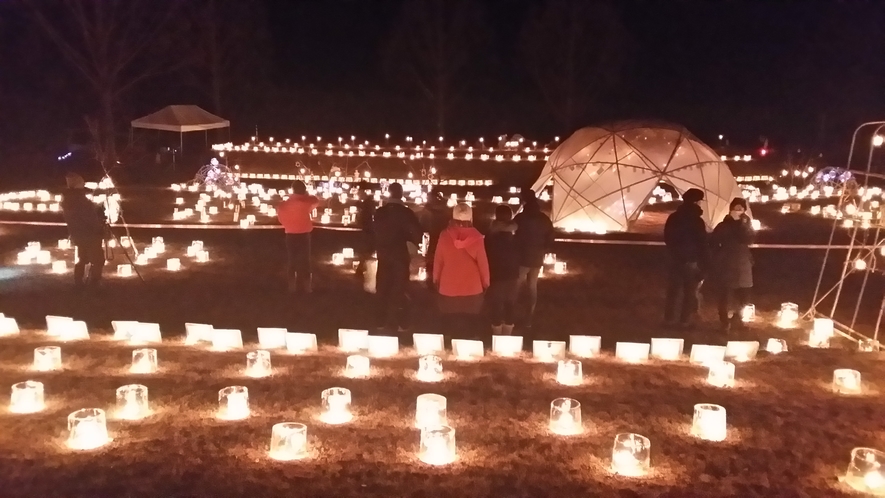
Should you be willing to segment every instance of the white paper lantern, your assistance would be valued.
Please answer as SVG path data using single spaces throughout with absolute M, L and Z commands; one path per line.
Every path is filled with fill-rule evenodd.
M 334 387 L 322 391 L 322 412 L 320 416 L 321 421 L 328 424 L 335 425 L 346 423 L 352 420 L 353 416 L 350 409 L 351 403 L 351 394 L 350 390 L 344 388 Z
M 56 274 L 62 274 L 67 272 L 67 265 L 66 261 L 60 260 L 52 262 L 52 272 Z
M 333 253 L 332 258 L 332 264 L 336 266 L 340 266 L 344 264 L 345 263 L 345 259 L 343 254 L 341 253 Z
M 417 397 L 415 426 L 420 429 L 427 427 L 431 427 L 447 425 L 447 401 L 445 397 L 437 394 L 422 394 Z
M 616 345 L 616 358 L 629 363 L 642 363 L 648 360 L 650 349 L 650 344 L 645 343 L 619 342 Z
M 692 346 L 690 357 L 690 362 L 694 364 L 706 365 L 713 363 L 718 363 L 724 361 L 726 349 L 725 346 L 696 344 Z
M 368 335 L 368 351 L 370 356 L 377 358 L 383 358 L 395 356 L 399 353 L 398 337 L 394 336 L 380 336 Z
M 89 340 L 89 335 L 86 323 L 82 321 L 72 321 L 66 322 L 60 326 L 60 333 L 58 339 L 62 341 Z
M 433 465 L 445 465 L 454 462 L 457 456 L 455 438 L 455 429 L 448 426 L 440 426 L 438 427 L 426 427 L 421 430 L 419 450 L 418 457 L 422 462 Z
M 560 275 L 568 273 L 567 272 L 567 266 L 566 262 L 560 261 L 555 261 L 554 266 L 553 273 L 556 274 Z
M 116 390 L 116 417 L 121 419 L 130 420 L 138 420 L 147 417 L 150 413 L 148 394 L 148 389 L 145 385 L 132 384 L 122 386 Z
M 269 455 L 272 459 L 285 461 L 302 459 L 308 455 L 307 442 L 307 428 L 305 424 L 290 422 L 276 424 L 272 427 L 272 431 Z
M 352 355 L 347 357 L 346 361 L 345 372 L 344 371 L 345 376 L 352 378 L 362 378 L 370 376 L 370 361 L 368 357 L 357 355 Z
M 241 331 L 236 329 L 213 329 L 212 336 L 212 349 L 216 351 L 227 351 L 235 349 L 241 349 L 243 346 Z
M 771 354 L 779 354 L 783 352 L 788 352 L 788 347 L 786 341 L 782 339 L 773 338 L 769 338 L 766 345 L 766 351 Z
M 684 345 L 684 339 L 678 338 L 652 338 L 650 348 L 650 356 L 656 359 L 671 361 L 676 361 L 681 358 Z
M 97 408 L 88 408 L 75 411 L 68 416 L 68 446 L 73 449 L 78 450 L 89 450 L 97 448 L 104 445 L 110 441 L 107 430 L 105 412 Z
M 179 258 L 169 258 L 166 262 L 166 266 L 168 271 L 179 271 L 181 268 L 181 263 Z
M 878 496 L 885 495 L 885 453 L 871 448 L 860 447 L 852 449 L 851 458 L 844 480 L 847 485 L 856 490 L 868 494 Z
M 146 349 L 137 349 L 132 352 L 132 363 L 130 369 L 130 373 L 141 374 L 145 374 L 156 373 L 158 366 L 157 349 L 144 348 Z
M 729 362 L 722 361 L 707 363 L 708 371 L 707 383 L 714 386 L 723 388 L 728 387 L 733 387 L 735 374 L 735 365 Z
M 426 355 L 419 358 L 418 369 L 416 373 L 416 378 L 421 381 L 426 382 L 436 382 L 440 381 L 444 378 L 442 362 L 440 357 L 433 355 Z
M 37 264 L 50 264 L 52 260 L 51 259 L 51 253 L 47 250 L 42 250 L 37 252 L 35 260 Z
M 522 354 L 523 344 L 523 336 L 510 336 L 492 335 L 492 350 L 495 355 L 505 357 L 517 357 Z
M 842 394 L 859 394 L 862 392 L 861 375 L 859 371 L 850 369 L 835 369 L 833 377 L 833 388 L 834 392 Z
M 696 437 L 704 440 L 715 441 L 723 441 L 726 437 L 726 411 L 722 406 L 713 404 L 696 404 L 694 407 L 694 414 L 691 433 Z
M 247 376 L 259 378 L 268 376 L 272 374 L 271 359 L 270 351 L 258 350 L 247 353 L 246 358 L 246 368 L 245 373 Z
M 533 357 L 538 361 L 546 363 L 554 363 L 565 358 L 566 344 L 564 341 L 555 341 L 533 340 Z
M 413 333 L 413 344 L 416 350 L 417 354 L 422 356 L 439 354 L 445 352 L 444 342 L 444 338 L 442 334 L 433 334 Z
M 582 363 L 577 360 L 561 360 L 558 362 L 557 375 L 557 382 L 560 384 L 572 386 L 581 385 L 583 382 Z
M 199 263 L 205 263 L 209 261 L 209 252 L 206 250 L 199 250 L 196 254 L 196 261 Z
M 47 326 L 47 335 L 55 337 L 61 336 L 65 327 L 67 327 L 67 323 L 73 321 L 73 319 L 69 317 L 63 317 L 59 316 L 47 315 L 45 318 Z
M 310 352 L 316 352 L 318 349 L 316 335 L 310 333 L 288 332 L 286 335 L 286 347 L 288 352 L 294 354 L 302 354 Z
M 345 259 L 354 259 L 354 249 L 352 248 L 345 248 L 342 250 L 342 254 Z
M 746 304 L 741 310 L 741 321 L 747 323 L 755 321 L 755 305 L 751 304 Z
M 619 475 L 630 477 L 640 477 L 646 475 L 650 470 L 650 443 L 649 439 L 638 434 L 626 433 L 616 434 L 614 445 L 612 452 L 612 472 Z
M 875 352 L 879 350 L 879 345 L 876 340 L 868 339 L 863 339 L 858 341 L 858 352 Z M 2 319 L 0 319 L 0 330 L 2 330 Z
M 36 348 L 34 354 L 34 369 L 38 371 L 47 371 L 60 370 L 62 367 L 61 352 L 61 348 L 57 346 L 46 346 Z
M 262 348 L 271 349 L 285 348 L 287 345 L 287 329 L 283 328 L 272 328 L 258 327 L 257 331 L 259 343 Z
M 474 361 L 484 356 L 484 346 L 481 340 L 472 340 L 452 339 L 451 341 L 453 353 L 458 360 L 467 361 Z
M 728 341 L 726 345 L 725 358 L 730 359 L 736 362 L 744 362 L 753 360 L 756 356 L 759 348 L 759 341 Z
M 597 356 L 600 354 L 601 346 L 601 336 L 571 335 L 569 342 L 569 349 L 570 353 L 576 356 L 584 358 L 589 358 Z
M 185 343 L 189 345 L 194 345 L 203 342 L 212 342 L 214 328 L 213 325 L 192 323 L 185 323 L 186 335 Z
M 544 257 L 543 263 L 546 265 L 551 265 L 555 264 L 556 260 L 556 254 L 554 253 L 546 253 Z
M 368 338 L 369 334 L 367 330 L 339 329 L 338 333 L 339 337 L 339 349 L 343 352 L 357 352 L 368 348 Z
M 162 337 L 159 324 L 157 323 L 137 322 L 132 329 L 132 333 L 130 337 L 130 343 L 135 344 L 162 343 Z
M 149 259 L 148 255 L 143 253 L 136 256 L 135 265 L 142 266 L 149 264 Z M 119 265 L 117 270 L 119 276 L 123 276 L 121 273 L 121 267 L 126 265 Z M 130 269 L 130 276 L 131 274 L 131 267 Z
M 69 250 L 71 247 L 71 243 L 70 239 L 59 239 L 58 242 L 57 246 L 59 250 Z
M 230 386 L 219 391 L 219 409 L 217 415 L 218 418 L 224 420 L 239 420 L 247 418 L 250 416 L 249 400 L 247 387 L 243 386 Z
M 25 414 L 28 413 L 35 413 L 41 411 L 45 408 L 44 397 L 44 385 L 40 382 L 29 380 L 12 385 L 9 411 L 13 413 Z
M 558 435 L 575 435 L 583 432 L 583 427 L 581 413 L 580 403 L 576 400 L 569 398 L 556 398 L 551 404 L 549 427 L 551 432 Z

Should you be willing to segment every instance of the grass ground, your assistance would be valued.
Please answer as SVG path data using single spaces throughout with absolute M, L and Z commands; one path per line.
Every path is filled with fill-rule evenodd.
M 46 384 L 47 411 L 32 415 L 10 415 L 0 399 L 0 496 L 13 497 L 412 496 L 416 497 L 543 496 L 841 496 L 850 492 L 836 479 L 845 469 L 853 446 L 885 447 L 880 421 L 885 370 L 879 353 L 858 354 L 840 342 L 832 350 L 810 350 L 799 346 L 804 333 L 770 327 L 773 311 L 785 300 L 809 304 L 823 254 L 806 250 L 757 250 L 755 302 L 762 318 L 740 339 L 787 338 L 791 352 L 738 365 L 736 388 L 724 390 L 705 385 L 706 370 L 684 362 L 626 366 L 610 357 L 616 341 L 640 341 L 677 334 L 659 329 L 663 254 L 661 248 L 557 244 L 556 253 L 569 264 L 569 275 L 542 279 L 537 325 L 527 339 L 564 339 L 570 334 L 602 335 L 605 356 L 583 361 L 586 383 L 578 388 L 556 385 L 553 366 L 524 360 L 485 359 L 475 364 L 446 360 L 447 380 L 432 386 L 411 378 L 418 358 L 405 352 L 398 358 L 373 361 L 373 377 L 360 380 L 341 377 L 345 355 L 331 349 L 337 328 L 370 328 L 375 304 L 353 276 L 327 264 L 331 253 L 356 243 L 355 233 L 316 231 L 315 246 L 317 292 L 308 299 L 283 293 L 281 235 L 270 231 L 201 231 L 133 232 L 138 239 L 163 234 L 173 256 L 193 239 L 203 239 L 213 261 L 203 266 L 185 261 L 185 271 L 172 274 L 156 266 L 145 268 L 145 280 L 109 278 L 101 295 L 73 294 L 68 276 L 51 275 L 12 265 L 0 269 L 0 311 L 17 318 L 24 331 L 19 337 L 0 339 L 0 387 L 31 378 Z M 66 414 L 83 407 L 113 408 L 115 388 L 136 381 L 148 386 L 155 413 L 143 422 L 109 421 L 113 443 L 95 452 L 74 452 L 64 447 Z M 412 426 L 416 396 L 429 391 L 447 396 L 450 423 L 457 429 L 458 462 L 438 469 L 417 461 L 418 432 Z M 319 354 L 307 356 L 273 355 L 275 375 L 261 380 L 242 376 L 246 350 L 254 350 L 258 325 L 315 333 L 324 346 Z M 109 341 L 111 319 L 159 322 L 168 341 L 159 347 L 160 373 L 148 376 L 128 374 L 132 346 Z M 28 371 L 35 346 L 53 343 L 40 332 L 46 314 L 66 315 L 89 322 L 93 340 L 62 345 L 66 369 L 55 374 Z M 637 432 L 651 438 L 653 475 L 639 479 L 619 478 L 608 471 L 612 440 L 618 432 Z M 284 421 L 306 422 L 313 456 L 301 462 L 279 463 L 266 457 L 271 425 Z M 218 353 L 180 344 L 186 321 L 243 329 L 245 351 Z M 721 403 L 728 411 L 728 439 L 721 443 L 700 442 L 688 433 L 694 403 Z M 550 435 L 545 429 L 551 400 L 564 395 L 582 402 L 586 434 L 567 438 Z M 350 425 L 329 427 L 316 420 L 322 390 L 335 385 L 352 389 L 356 418 Z M 243 422 L 222 422 L 214 419 L 218 389 L 239 384 L 249 386 L 253 416 Z M 28 240 L 53 241 L 64 236 L 63 229 L 2 227 L 0 250 L 7 263 Z M 828 389 L 834 368 L 855 368 L 864 375 L 865 394 L 851 397 L 835 395 Z M 414 283 L 414 332 L 434 331 L 436 324 L 425 289 Z M 680 335 L 691 343 L 724 343 L 725 338 L 713 332 L 713 311 L 705 304 L 703 327 Z M 864 305 L 861 315 L 868 324 L 878 308 Z M 400 344 L 411 345 L 410 334 L 401 334 Z

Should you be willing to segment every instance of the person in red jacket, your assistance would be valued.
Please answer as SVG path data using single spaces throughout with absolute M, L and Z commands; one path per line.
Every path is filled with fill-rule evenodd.
M 442 231 L 434 257 L 433 280 L 438 290 L 438 306 L 446 333 L 465 332 L 472 332 L 477 330 L 476 316 L 482 311 L 484 291 L 490 286 L 489 265 L 483 240 L 483 235 L 472 226 L 472 208 L 465 204 L 459 204 L 454 207 L 449 227 Z
M 277 206 L 278 219 L 285 229 L 285 239 L 288 258 L 287 275 L 289 292 L 296 292 L 302 290 L 306 293 L 310 293 L 312 289 L 311 282 L 311 233 L 313 229 L 311 214 L 320 201 L 314 196 L 308 195 L 306 186 L 301 180 L 295 180 L 291 186 L 293 194 Z

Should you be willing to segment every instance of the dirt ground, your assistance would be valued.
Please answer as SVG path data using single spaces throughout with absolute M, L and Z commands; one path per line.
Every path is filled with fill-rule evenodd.
M 566 339 L 569 334 L 602 335 L 604 358 L 583 360 L 586 384 L 571 388 L 554 383 L 555 366 L 524 359 L 486 359 L 472 364 L 445 358 L 446 381 L 427 385 L 412 378 L 418 358 L 410 352 L 411 334 L 400 334 L 403 355 L 373 362 L 373 375 L 366 380 L 342 377 L 345 355 L 335 350 L 337 328 L 372 328 L 375 303 L 352 274 L 328 263 L 332 252 L 357 244 L 356 233 L 315 231 L 316 293 L 308 298 L 284 293 L 282 236 L 274 231 L 133 231 L 136 238 L 164 235 L 172 258 L 194 239 L 202 239 L 212 260 L 202 266 L 183 258 L 184 271 L 169 274 L 159 262 L 143 269 L 145 282 L 109 276 L 101 294 L 78 294 L 71 289 L 70 275 L 52 275 L 39 268 L 14 266 L 14 254 L 32 239 L 50 245 L 65 236 L 63 228 L 0 227 L 0 312 L 20 320 L 21 336 L 0 339 L 0 387 L 29 379 L 44 382 L 48 408 L 39 414 L 17 415 L 6 411 L 7 399 L 0 399 L 0 483 L 3 497 L 411 496 L 415 497 L 662 496 L 839 496 L 852 494 L 840 481 L 854 446 L 885 447 L 881 424 L 885 371 L 880 353 L 858 353 L 841 341 L 829 350 L 810 350 L 800 344 L 806 332 L 780 330 L 769 324 L 782 301 L 810 304 L 823 253 L 809 250 L 757 250 L 754 298 L 760 317 L 740 339 L 786 338 L 792 351 L 737 365 L 737 385 L 729 390 L 705 385 L 706 369 L 684 362 L 626 365 L 611 358 L 616 342 L 680 336 L 689 344 L 723 344 L 727 338 L 715 333 L 712 305 L 704 303 L 704 324 L 693 332 L 673 332 L 660 329 L 664 251 L 659 247 L 558 244 L 554 250 L 568 264 L 569 274 L 541 279 L 537 326 L 524 339 Z M 155 414 L 140 422 L 108 421 L 113 443 L 92 452 L 75 452 L 64 447 L 67 414 L 82 407 L 113 408 L 115 388 L 135 381 L 148 387 Z M 438 469 L 417 461 L 418 431 L 412 426 L 416 396 L 429 391 L 447 396 L 449 420 L 457 431 L 458 461 Z M 258 326 L 317 333 L 322 352 L 304 357 L 272 352 L 275 374 L 257 380 L 242 375 L 246 351 L 256 349 Z M 166 340 L 159 348 L 160 373 L 136 376 L 127 372 L 133 346 L 109 340 L 111 319 L 159 322 Z M 55 343 L 41 333 L 47 313 L 88 321 L 92 340 L 62 344 L 65 370 L 51 374 L 29 371 L 35 346 Z M 616 477 L 609 470 L 612 439 L 619 432 L 636 432 L 651 438 L 653 474 L 644 478 Z M 307 460 L 283 463 L 266 457 L 272 424 L 287 421 L 307 423 L 312 454 Z M 181 344 L 185 321 L 243 330 L 245 350 L 221 353 Z M 688 433 L 695 403 L 720 403 L 728 413 L 728 438 L 722 443 L 701 442 Z M 574 437 L 553 436 L 546 429 L 550 401 L 564 395 L 582 402 L 585 434 Z M 355 420 L 346 426 L 328 426 L 316 419 L 322 390 L 335 385 L 352 389 Z M 223 422 L 214 418 L 218 390 L 231 384 L 248 386 L 253 415 L 245 421 Z M 413 290 L 413 332 L 438 331 L 428 292 L 416 281 Z M 845 397 L 830 392 L 833 369 L 854 368 L 863 374 L 865 394 Z M 871 324 L 879 306 L 863 304 L 860 316 Z M 882 282 L 874 278 L 872 303 L 881 298 Z M 460 337 L 457 331 L 443 331 L 448 339 Z M 123 261 L 119 251 L 112 266 Z

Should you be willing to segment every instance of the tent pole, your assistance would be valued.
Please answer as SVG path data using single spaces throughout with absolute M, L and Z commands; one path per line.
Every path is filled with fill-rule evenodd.
M 180 132 L 180 142 L 179 155 L 180 153 L 182 160 L 183 158 L 183 134 L 184 133 Z

